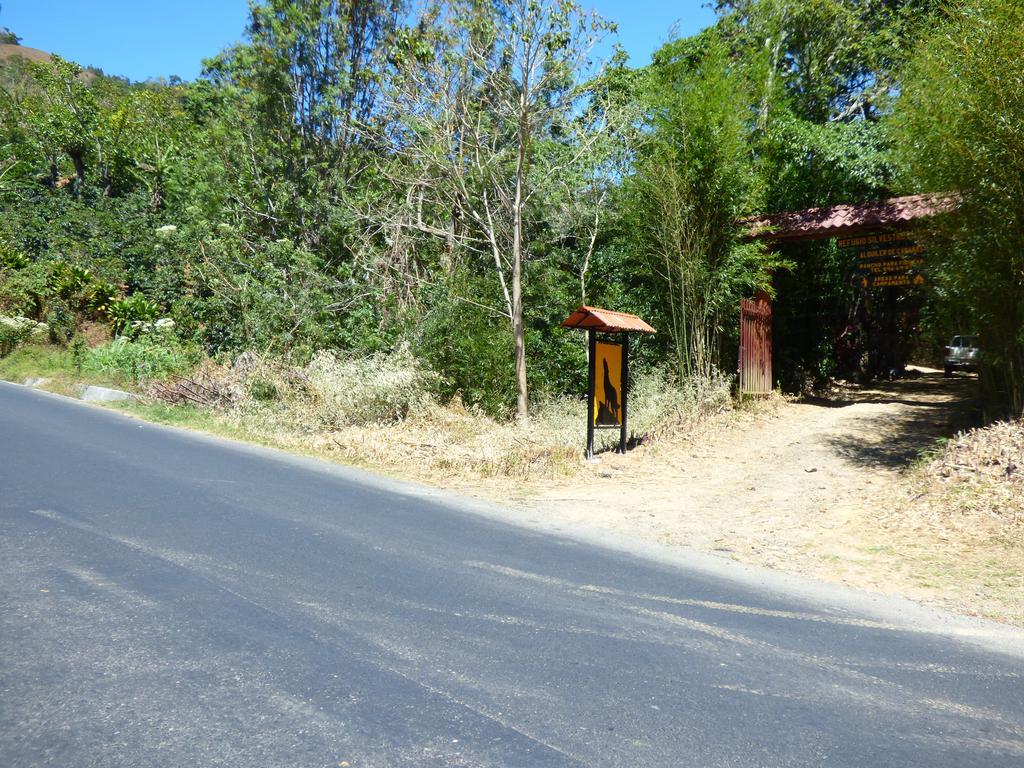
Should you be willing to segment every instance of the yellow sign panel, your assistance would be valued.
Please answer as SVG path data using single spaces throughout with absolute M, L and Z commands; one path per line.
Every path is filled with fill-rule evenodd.
M 622 420 L 623 389 L 622 382 L 622 346 L 618 343 L 596 342 L 594 375 L 596 380 L 592 384 L 594 395 L 594 410 L 592 416 L 595 426 L 621 426 Z

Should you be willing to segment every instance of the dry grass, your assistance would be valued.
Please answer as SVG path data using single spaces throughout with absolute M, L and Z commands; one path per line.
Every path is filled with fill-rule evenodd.
M 224 405 L 215 412 L 216 419 L 234 434 L 243 434 L 264 443 L 432 482 L 471 481 L 506 478 L 521 482 L 567 477 L 579 467 L 584 439 L 584 404 L 569 398 L 553 398 L 535 402 L 529 421 L 497 420 L 457 399 L 443 404 L 434 394 L 439 380 L 406 350 L 400 349 L 392 354 L 342 360 L 329 353 L 318 354 L 309 365 L 299 368 L 271 359 L 244 354 L 231 368 L 206 362 L 192 378 L 218 394 Z M 632 431 L 648 442 L 665 437 L 732 407 L 727 377 L 680 387 L 661 371 L 640 378 L 630 400 Z M 601 432 L 598 447 L 607 447 L 617 435 Z
M 987 427 L 962 432 L 946 443 L 936 456 L 919 467 L 911 477 L 911 497 L 907 506 L 917 520 L 936 530 L 951 536 L 982 537 L 1004 534 L 1024 535 L 1024 421 L 998 422 Z
M 579 429 L 563 426 L 570 420 L 555 409 L 526 423 L 496 421 L 457 402 L 445 406 L 429 403 L 400 421 L 388 424 L 345 425 L 334 428 L 302 433 L 276 431 L 277 440 L 293 447 L 305 446 L 345 462 L 384 468 L 420 479 L 431 480 L 506 477 L 524 480 L 559 477 L 571 472 L 579 453 Z
M 0 61 L 13 58 L 22 58 L 29 61 L 40 62 L 48 62 L 51 58 L 51 54 L 38 49 L 26 46 L 5 43 L 0 45 Z
M 880 515 L 882 527 L 901 551 L 903 560 L 914 565 L 912 576 L 920 587 L 941 589 L 950 608 L 1024 625 L 1024 421 L 1003 422 L 957 434 L 938 453 L 910 472 L 905 489 Z

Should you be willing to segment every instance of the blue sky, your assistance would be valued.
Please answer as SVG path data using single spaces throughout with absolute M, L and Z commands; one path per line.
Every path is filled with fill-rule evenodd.
M 0 23 L 22 37 L 22 44 L 59 54 L 84 65 L 100 67 L 105 73 L 137 80 L 175 75 L 191 80 L 199 74 L 202 58 L 211 56 L 242 38 L 247 16 L 247 0 L 0 0 Z M 712 23 L 714 14 L 702 5 L 706 0 L 581 0 L 581 5 L 591 7 L 620 26 L 618 40 L 630 55 L 634 66 L 648 63 L 651 53 L 669 38 L 672 28 L 685 37 Z

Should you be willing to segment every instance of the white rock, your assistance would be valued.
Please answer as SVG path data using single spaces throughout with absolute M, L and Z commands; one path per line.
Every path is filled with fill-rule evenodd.
M 88 402 L 113 402 L 131 400 L 137 399 L 137 396 L 131 393 L 115 389 L 91 385 L 83 385 L 79 391 L 79 398 Z

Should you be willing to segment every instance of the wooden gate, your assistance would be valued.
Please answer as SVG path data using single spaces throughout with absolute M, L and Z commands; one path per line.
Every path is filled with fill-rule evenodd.
M 770 299 L 766 292 L 760 290 L 753 299 L 740 299 L 739 390 L 740 396 L 768 396 L 772 390 L 772 336 L 771 323 L 772 311 Z

